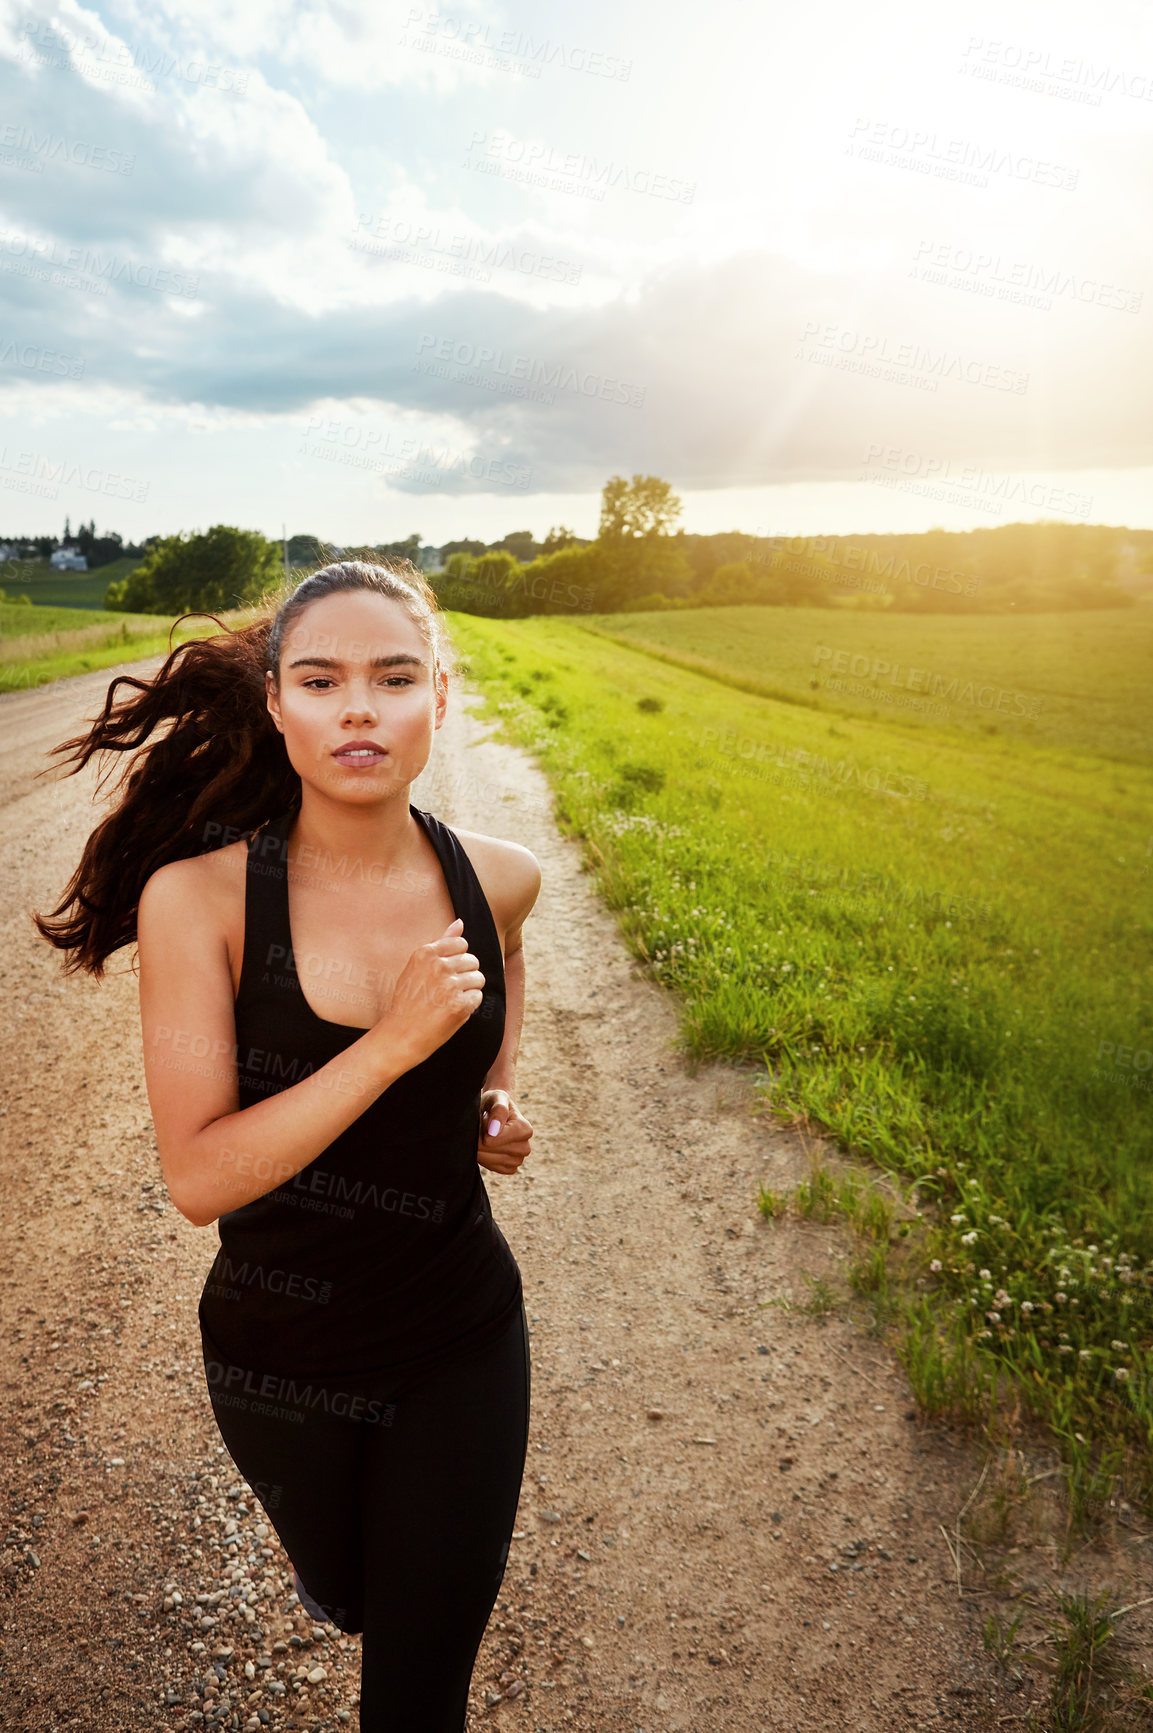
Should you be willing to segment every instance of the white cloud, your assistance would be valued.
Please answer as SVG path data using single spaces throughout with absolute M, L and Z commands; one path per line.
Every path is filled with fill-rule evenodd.
M 317 404 L 346 406 L 329 417 L 525 467 L 550 495 L 598 489 L 611 470 L 649 470 L 698 491 L 857 481 L 867 450 L 1023 472 L 1153 461 L 1142 383 L 1153 361 L 1153 234 L 1137 217 L 1153 192 L 1146 147 L 1153 105 L 1113 91 L 1095 105 L 958 70 L 998 41 L 1065 62 L 1088 52 L 1132 83 L 1153 70 L 1148 30 L 1120 6 L 1088 24 L 1067 4 L 1039 17 L 1023 4 L 956 17 L 912 11 L 902 0 L 776 17 L 736 0 L 654 32 L 641 7 L 593 5 L 579 20 L 585 50 L 637 57 L 627 82 L 567 64 L 570 24 L 554 11 L 523 25 L 555 53 L 537 80 L 493 64 L 494 40 L 523 26 L 517 7 L 264 3 L 58 4 L 47 22 L 0 0 L 0 57 L 9 69 L 8 165 L 0 164 L 0 303 L 8 336 L 82 362 L 82 380 L 10 363 L 5 377 L 43 426 L 85 404 L 110 453 L 158 430 L 199 442 L 207 483 L 224 485 L 218 454 L 241 440 L 291 439 Z M 566 152 L 691 184 L 684 201 L 617 184 L 600 201 L 572 197 Z M 430 467 L 389 479 L 390 492 L 476 492 L 479 477 Z M 556 152 L 544 180 L 507 177 L 518 140 Z M 970 146 L 1007 163 L 963 180 L 947 172 Z M 1069 165 L 1077 184 L 1057 187 L 1021 163 Z M 435 51 L 399 45 L 407 20 Z M 470 31 L 477 60 L 448 53 Z

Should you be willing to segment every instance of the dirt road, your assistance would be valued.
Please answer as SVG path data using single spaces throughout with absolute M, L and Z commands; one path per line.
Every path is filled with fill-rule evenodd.
M 545 779 L 526 756 L 491 739 L 459 692 L 413 799 L 450 823 L 520 840 L 539 856 L 545 883 L 525 936 L 529 985 L 520 1100 L 535 1126 L 534 1154 L 518 1177 L 486 1176 L 495 1213 L 522 1267 L 532 1332 L 533 1404 L 529 1457 L 508 1574 L 476 1667 L 470 1727 L 648 1733 L 982 1726 L 1001 1690 L 981 1645 L 979 1603 L 960 1599 L 939 1522 L 955 1515 L 976 1478 L 971 1453 L 915 1423 L 904 1377 L 884 1350 L 843 1323 L 805 1314 L 803 1272 L 829 1276 L 844 1252 L 835 1230 L 758 1217 L 757 1180 L 781 1186 L 805 1171 L 800 1144 L 750 1113 L 748 1080 L 720 1066 L 690 1075 L 675 1049 L 675 1003 L 634 966 L 581 869 L 579 845 L 557 834 Z M 129 950 L 103 984 L 61 976 L 59 956 L 35 936 L 27 911 L 54 906 L 94 822 L 93 777 L 33 781 L 46 749 L 95 711 L 109 680 L 106 672 L 0 699 L 5 1043 L 2 1428 L 6 1537 L 0 1572 L 0 1726 L 14 1733 L 220 1727 L 356 1728 L 358 1642 L 309 1624 L 289 1597 L 283 1552 L 219 1444 L 202 1381 L 195 1305 L 217 1234 L 189 1226 L 167 1200 L 151 1136 Z

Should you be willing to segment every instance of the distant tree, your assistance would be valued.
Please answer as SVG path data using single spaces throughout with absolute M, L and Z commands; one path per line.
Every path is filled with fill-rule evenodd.
M 577 543 L 578 539 L 574 531 L 562 525 L 550 528 L 540 550 L 542 554 L 548 554 Z
M 196 610 L 218 611 L 256 602 L 264 590 L 275 586 L 281 578 L 281 546 L 257 532 L 217 524 L 204 533 L 160 538 L 138 567 L 121 580 L 108 585 L 104 607 L 115 610 L 174 615 Z
M 87 559 L 90 568 L 97 568 L 120 559 L 124 553 L 122 537 L 117 532 L 110 532 L 104 536 L 97 536 L 95 523 L 93 519 L 88 525 L 80 524 L 76 538 L 79 550 Z
M 603 488 L 599 531 L 596 544 L 601 556 L 597 563 L 596 606 L 602 612 L 629 608 L 635 600 L 657 593 L 669 597 L 684 596 L 690 589 L 694 573 L 679 537 L 675 540 L 667 533 L 683 507 L 669 484 L 657 477 L 634 474 L 630 482 L 615 474 Z
M 673 492 L 670 484 L 656 477 L 633 474 L 631 482 L 618 475 L 611 477 L 603 489 L 599 536 L 602 541 L 643 538 L 665 535 L 682 510 L 681 501 Z
M 542 554 L 525 566 L 513 579 L 509 588 L 509 610 L 516 615 L 587 613 L 600 607 L 599 593 L 611 571 L 611 562 L 598 542 L 581 546 L 570 544 Z
M 760 600 L 758 579 L 746 560 L 721 565 L 713 574 L 706 589 L 701 594 L 708 597 L 707 605 L 746 605 Z
M 313 534 L 299 533 L 287 538 L 286 548 L 288 563 L 291 568 L 307 567 L 316 567 L 325 563 L 328 557 L 328 546 Z
M 496 549 L 473 554 L 459 549 L 448 555 L 442 570 L 429 576 L 429 581 L 442 608 L 487 616 L 506 615 L 510 612 L 509 587 L 514 577 L 524 569 L 508 550 Z
M 595 545 L 600 551 L 600 574 L 597 586 L 596 606 L 599 611 L 627 610 L 636 599 L 655 593 L 671 597 L 687 596 L 691 586 L 692 569 L 684 553 L 668 535 L 655 534 L 630 540 L 600 541 Z
M 446 562 L 453 553 L 465 553 L 471 555 L 479 555 L 485 551 L 487 544 L 481 541 L 466 539 L 450 541 L 443 544 L 440 551 Z
M 447 580 L 456 581 L 467 581 L 474 556 L 462 550 L 457 550 L 449 555 L 445 563 L 442 574 L 437 574 Z
M 526 563 L 537 555 L 540 549 L 531 531 L 525 530 L 510 533 L 499 540 L 488 545 L 488 551 L 503 551 L 513 554 L 521 563 Z
M 401 541 L 396 541 L 384 544 L 377 544 L 373 551 L 380 555 L 396 555 L 408 559 L 416 566 L 419 562 L 419 554 L 422 543 L 422 537 L 418 534 L 413 534 Z

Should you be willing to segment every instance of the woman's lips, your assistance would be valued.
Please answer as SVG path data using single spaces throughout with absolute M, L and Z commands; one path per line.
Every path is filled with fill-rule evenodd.
M 333 753 L 333 757 L 336 762 L 347 767 L 360 769 L 374 766 L 384 761 L 387 756 L 386 750 L 377 746 L 354 743 Z

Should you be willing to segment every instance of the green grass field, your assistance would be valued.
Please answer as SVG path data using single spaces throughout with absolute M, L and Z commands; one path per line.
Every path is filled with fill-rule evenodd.
M 802 608 L 730 608 L 592 616 L 588 624 L 648 653 L 672 659 L 744 689 L 835 712 L 885 719 L 919 730 L 994 733 L 1065 747 L 1090 747 L 1100 755 L 1148 762 L 1153 755 L 1153 708 L 1147 697 L 1153 677 L 1153 605 L 1129 609 L 1022 616 L 950 616 L 948 623 L 919 616 Z
M 89 671 L 168 652 L 170 622 L 166 617 L 13 603 L 0 601 L 0 692 L 21 690 Z M 187 620 L 171 637 L 174 645 L 212 630 L 210 622 L 200 617 Z M 225 614 L 224 619 L 237 619 L 237 614 Z
M 449 619 L 455 644 L 512 739 L 536 751 L 557 793 L 562 822 L 582 838 L 630 946 L 681 999 L 684 1046 L 701 1057 L 757 1061 L 772 1109 L 825 1126 L 851 1152 L 913 1182 L 922 1218 L 909 1277 L 931 1301 L 905 1313 L 904 1350 L 916 1390 L 928 1406 L 971 1408 L 996 1368 L 1054 1430 L 1075 1479 L 1117 1467 L 1121 1449 L 1153 1479 L 1153 1192 L 1149 1186 L 1153 1024 L 1150 996 L 1153 780 L 1135 694 L 1136 668 L 1151 643 L 1145 617 L 1083 614 L 1017 621 L 886 619 L 883 627 L 814 610 L 752 609 L 580 621 Z M 1065 695 L 1056 739 L 1033 724 L 992 733 L 948 720 L 871 718 L 823 688 L 816 711 L 807 682 L 814 646 L 869 649 L 871 631 L 886 651 L 997 684 Z M 803 702 L 759 696 L 633 647 L 659 632 L 662 654 L 710 653 L 726 676 L 740 668 Z M 861 1269 L 860 1287 L 884 1288 L 885 1268 Z
M 54 571 L 46 561 L 26 560 L 0 562 L 0 586 L 8 597 L 26 594 L 34 605 L 75 609 L 103 609 L 104 598 L 109 584 L 124 577 L 141 562 L 136 558 L 122 558 L 108 565 L 85 572 Z

